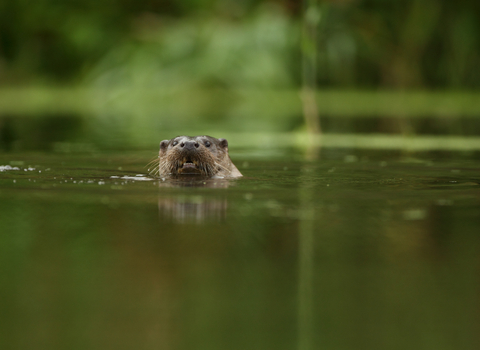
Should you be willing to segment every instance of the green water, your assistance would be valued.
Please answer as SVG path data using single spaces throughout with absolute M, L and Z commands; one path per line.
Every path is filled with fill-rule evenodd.
M 5 166 L 0 174 L 0 349 L 349 349 L 478 349 L 480 214 L 480 159 L 477 154 L 447 153 L 404 154 L 395 152 L 324 149 L 309 157 L 293 150 L 243 149 L 231 155 L 244 177 L 232 181 L 194 178 L 172 180 L 148 179 L 144 166 L 156 152 L 69 154 L 41 153 L 0 153 L 0 166 Z

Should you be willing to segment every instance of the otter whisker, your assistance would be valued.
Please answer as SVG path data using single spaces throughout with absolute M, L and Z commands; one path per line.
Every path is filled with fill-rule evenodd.
M 220 168 L 224 169 L 224 170 L 229 172 L 230 174 L 231 170 L 222 165 L 222 164 L 215 162 L 215 165 L 219 167 Z
M 159 172 L 160 162 L 160 158 L 158 155 L 157 157 L 151 160 L 145 167 L 147 167 L 148 174 L 152 176 L 157 176 Z
M 214 172 L 215 168 L 209 164 L 208 163 L 206 167 L 207 169 L 207 174 L 210 175 L 214 175 Z
M 156 158 L 152 160 L 148 163 L 144 166 L 146 167 L 150 167 L 149 166 L 157 164 L 158 165 L 160 161 L 159 157 Z

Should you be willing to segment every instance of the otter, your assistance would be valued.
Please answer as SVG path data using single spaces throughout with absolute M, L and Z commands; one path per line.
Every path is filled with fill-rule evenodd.
M 152 163 L 154 167 L 150 174 L 154 176 L 167 177 L 165 176 L 188 175 L 200 175 L 209 177 L 224 178 L 234 178 L 243 176 L 230 159 L 228 152 L 228 143 L 226 139 L 213 137 L 204 135 L 192 137 L 188 136 L 178 136 L 170 140 L 164 140 L 160 142 L 160 147 L 159 156 Z

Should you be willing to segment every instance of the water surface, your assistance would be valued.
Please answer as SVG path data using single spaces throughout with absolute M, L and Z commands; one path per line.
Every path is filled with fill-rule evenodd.
M 473 349 L 480 345 L 478 336 L 480 219 L 480 162 L 475 154 L 450 153 L 406 154 L 391 152 L 326 149 L 308 157 L 299 151 L 245 149 L 232 156 L 244 177 L 235 181 L 194 178 L 166 180 L 148 178 L 145 165 L 155 153 L 149 152 L 73 154 L 35 153 L 5 153 L 0 156 L 0 330 L 2 349 L 300 349 Z

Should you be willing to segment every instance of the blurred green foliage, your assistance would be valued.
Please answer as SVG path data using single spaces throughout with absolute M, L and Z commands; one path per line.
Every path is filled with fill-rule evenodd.
M 295 84 L 294 76 L 290 67 L 295 67 L 296 63 L 292 54 L 298 36 L 293 23 L 276 7 L 265 7 L 257 11 L 240 25 L 221 19 L 192 18 L 184 21 L 163 21 L 159 18 L 149 15 L 143 19 L 134 37 L 111 50 L 95 67 L 88 76 L 97 87 L 110 88 L 125 85 L 131 88 L 167 88 L 171 90 L 196 87 L 211 88 L 245 88 L 249 87 L 266 88 L 287 88 Z
M 377 133 L 477 135 L 480 131 L 476 117 L 480 115 L 478 101 L 480 49 L 480 3 L 470 0 L 452 2 L 429 0 L 305 0 L 249 0 L 240 2 L 231 0 L 163 0 L 75 1 L 41 0 L 31 3 L 24 0 L 0 0 L 0 148 L 5 149 L 51 148 L 53 143 L 75 142 L 100 148 L 149 147 L 174 134 L 209 134 L 213 135 L 313 131 L 312 123 L 305 123 L 306 100 L 300 98 L 302 84 L 312 87 L 309 106 L 316 121 L 322 120 L 322 133 Z M 60 135 L 44 133 L 48 129 L 25 122 L 25 115 L 46 118 L 59 115 L 69 119 L 81 116 L 81 122 L 64 126 L 70 133 Z M 52 140 L 47 143 L 24 140 Z
M 137 84 L 178 86 L 193 85 L 223 87 L 240 87 L 247 86 L 275 88 L 296 87 L 300 84 L 300 26 L 302 19 L 302 5 L 300 1 L 286 0 L 269 1 L 251 0 L 242 2 L 207 0 L 133 0 L 105 1 L 79 0 L 74 1 L 38 0 L 32 3 L 24 0 L 5 0 L 0 3 L 0 83 L 4 85 L 38 83 L 63 83 L 72 84 L 99 79 L 99 84 Z M 476 68 L 480 59 L 479 25 L 480 2 L 472 0 L 446 1 L 424 0 L 332 0 L 320 2 L 320 20 L 318 28 L 318 86 L 323 87 L 376 88 L 480 88 L 480 71 Z

